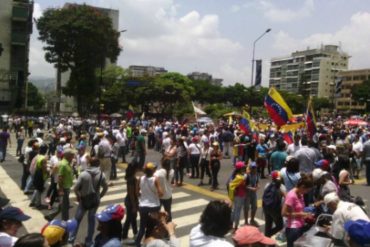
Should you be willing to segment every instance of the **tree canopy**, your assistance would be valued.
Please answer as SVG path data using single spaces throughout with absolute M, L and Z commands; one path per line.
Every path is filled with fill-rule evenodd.
M 44 42 L 45 58 L 47 62 L 51 63 L 62 71 L 71 70 L 69 81 L 63 90 L 66 95 L 75 96 L 77 100 L 78 110 L 81 113 L 87 110 L 95 99 L 98 89 L 98 83 L 95 72 L 97 68 L 105 65 L 108 58 L 112 63 L 116 60 L 121 50 L 118 43 L 118 38 L 120 33 L 113 29 L 112 22 L 108 15 L 93 7 L 85 5 L 70 4 L 70 5 L 57 9 L 53 8 L 47 9 L 37 21 L 37 27 L 39 31 L 39 39 Z

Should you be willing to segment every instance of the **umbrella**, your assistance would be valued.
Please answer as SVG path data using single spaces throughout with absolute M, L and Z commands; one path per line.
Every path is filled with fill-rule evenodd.
M 346 121 L 345 120 L 344 125 L 359 126 L 365 126 L 369 124 L 365 121 L 360 119 L 351 119 Z
M 122 114 L 118 113 L 113 113 L 109 116 L 114 118 L 118 118 L 122 117 Z

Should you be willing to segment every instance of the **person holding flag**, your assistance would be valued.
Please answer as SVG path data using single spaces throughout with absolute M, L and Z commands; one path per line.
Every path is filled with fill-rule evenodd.
M 310 140 L 312 140 L 317 131 L 316 125 L 316 121 L 312 105 L 312 102 L 311 97 L 308 102 L 308 104 L 305 119 L 306 125 L 307 135 Z

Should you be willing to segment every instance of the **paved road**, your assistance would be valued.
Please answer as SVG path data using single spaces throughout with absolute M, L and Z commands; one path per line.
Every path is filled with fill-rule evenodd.
M 220 190 L 213 192 L 210 191 L 208 186 L 198 187 L 197 185 L 199 181 L 195 179 L 185 178 L 186 183 L 182 188 L 174 187 L 173 198 L 173 219 L 177 226 L 177 236 L 181 238 L 181 242 L 184 247 L 189 246 L 188 236 L 191 228 L 197 224 L 201 213 L 207 203 L 212 200 L 226 198 L 226 189 L 224 185 L 232 170 L 231 161 L 228 159 L 222 161 L 222 167 L 219 175 L 220 185 Z M 24 195 L 22 191 L 19 189 L 20 179 L 22 172 L 22 167 L 15 158 L 15 146 L 14 135 L 12 135 L 13 144 L 8 151 L 9 155 L 4 163 L 0 167 L 0 187 L 2 191 L 7 197 L 11 199 L 11 204 L 20 207 L 28 214 L 32 216 L 31 220 L 25 223 L 25 230 L 28 232 L 39 232 L 41 228 L 46 222 L 43 217 L 49 210 L 38 211 L 28 207 L 29 201 L 29 197 Z M 118 180 L 114 181 L 114 186 L 109 188 L 107 195 L 103 198 L 99 210 L 110 204 L 117 203 L 123 204 L 123 199 L 126 193 L 124 177 L 124 165 L 120 165 L 118 172 Z M 351 187 L 353 195 L 361 195 L 367 202 L 370 198 L 370 191 L 369 187 L 358 184 Z M 81 225 L 77 239 L 82 242 L 86 233 L 86 229 L 87 221 L 85 217 Z M 152 150 L 148 151 L 147 161 L 154 161 L 159 162 L 160 158 L 160 154 Z M 261 203 L 259 200 L 259 208 L 257 214 L 258 220 L 262 231 L 264 223 L 262 212 L 260 208 Z M 70 218 L 74 215 L 76 208 L 75 196 L 71 193 L 71 200 L 73 203 L 73 207 L 70 211 Z M 268 179 L 261 180 L 261 188 L 263 188 Z M 259 198 L 261 198 L 262 190 L 259 190 Z

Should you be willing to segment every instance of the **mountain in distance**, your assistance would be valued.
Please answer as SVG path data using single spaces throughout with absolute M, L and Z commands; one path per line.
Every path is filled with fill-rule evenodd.
M 56 87 L 56 79 L 51 77 L 34 76 L 30 76 L 28 81 L 33 83 L 40 91 L 41 93 L 46 94 L 44 93 L 54 92 Z

